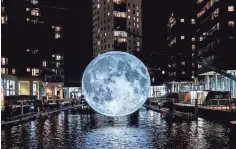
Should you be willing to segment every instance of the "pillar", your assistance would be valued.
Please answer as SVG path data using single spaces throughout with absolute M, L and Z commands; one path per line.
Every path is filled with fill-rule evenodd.
M 30 93 L 29 91 L 30 95 L 33 95 L 33 81 L 29 81 L 29 87 Z
M 218 90 L 217 89 L 217 73 L 214 73 L 213 80 L 214 91 Z

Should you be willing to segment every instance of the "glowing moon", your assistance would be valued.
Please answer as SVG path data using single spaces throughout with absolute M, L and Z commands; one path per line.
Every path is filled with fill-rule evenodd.
M 89 63 L 83 75 L 82 82 L 82 89 L 86 100 L 91 107 L 96 111 L 104 115 L 109 116 L 123 116 L 128 115 L 138 110 L 145 102 L 147 98 L 150 91 L 150 77 L 146 67 L 139 59 L 132 55 L 124 52 L 108 52 L 97 57 Z

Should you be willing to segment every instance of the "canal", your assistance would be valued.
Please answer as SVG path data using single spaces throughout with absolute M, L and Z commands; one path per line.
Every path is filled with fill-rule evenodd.
M 236 148 L 236 139 L 227 132 L 228 128 L 221 124 L 208 121 L 203 119 L 199 119 L 198 122 L 194 121 L 190 122 L 178 121 L 180 122 L 172 122 L 165 119 L 161 116 L 161 114 L 145 108 L 141 108 L 139 111 L 131 116 L 121 117 L 117 117 L 115 118 L 103 116 L 97 113 L 91 114 L 82 114 L 78 111 L 68 112 L 62 112 L 58 114 L 51 115 L 50 117 L 44 119 L 40 119 L 20 124 L 2 129 L 1 136 L 1 142 L 2 148 L 6 148 L 43 149 L 122 149 L 154 149 L 158 148 L 163 149 L 225 149 Z

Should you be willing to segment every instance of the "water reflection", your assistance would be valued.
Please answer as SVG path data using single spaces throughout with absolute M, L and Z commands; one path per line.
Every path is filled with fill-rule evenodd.
M 107 117 L 96 113 L 94 114 L 81 114 L 78 112 L 64 112 L 50 116 L 50 117 L 33 121 L 15 126 L 3 129 L 1 134 L 2 142 L 2 148 L 28 148 L 67 149 L 79 148 L 91 149 L 95 148 L 110 149 L 108 148 L 117 149 L 139 149 L 158 148 L 162 149 L 164 148 L 168 149 L 172 148 L 183 149 L 187 148 L 190 149 L 224 149 L 235 148 L 236 141 L 232 141 L 235 136 L 231 134 L 229 135 L 225 126 L 200 119 L 196 122 L 175 122 L 167 121 L 158 113 L 141 107 L 140 111 L 125 117 Z

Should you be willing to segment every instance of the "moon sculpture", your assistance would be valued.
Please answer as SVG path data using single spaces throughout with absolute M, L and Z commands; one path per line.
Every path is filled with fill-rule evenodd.
M 97 57 L 90 62 L 85 71 L 82 78 L 82 90 L 84 95 L 87 102 L 93 109 L 101 114 L 108 116 L 123 116 L 128 115 L 138 110 L 145 102 L 149 94 L 150 90 L 150 77 L 147 69 L 143 63 L 139 59 L 132 55 L 124 52 L 114 51 L 116 52 L 108 52 Z

